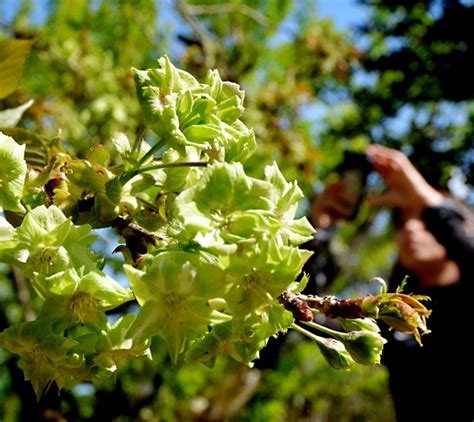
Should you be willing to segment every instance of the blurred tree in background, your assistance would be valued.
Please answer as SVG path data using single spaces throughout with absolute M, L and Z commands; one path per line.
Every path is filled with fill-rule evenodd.
M 129 68 L 152 67 L 157 56 L 165 54 L 200 78 L 211 68 L 217 68 L 224 79 L 238 82 L 246 92 L 246 123 L 255 129 L 259 148 L 246 169 L 258 176 L 266 164 L 275 159 L 288 179 L 296 179 L 309 198 L 341 161 L 345 149 L 360 151 L 372 141 L 404 149 L 433 184 L 446 184 L 455 166 L 472 182 L 474 109 L 471 76 L 474 61 L 470 23 L 474 8 L 465 1 L 361 1 L 371 13 L 359 33 L 361 37 L 357 44 L 347 33 L 337 31 L 331 21 L 319 19 L 315 2 L 283 0 L 225 1 L 83 0 L 50 0 L 39 21 L 34 1 L 22 0 L 11 22 L 0 18 L 1 38 L 36 38 L 20 89 L 1 104 L 6 108 L 17 106 L 32 98 L 36 102 L 25 114 L 21 124 L 49 138 L 60 136 L 82 156 L 94 143 L 108 143 L 113 133 L 120 130 L 132 136 L 140 130 L 139 109 Z M 272 370 L 250 370 L 223 360 L 212 370 L 202 366 L 186 366 L 172 371 L 162 341 L 155 339 L 156 358 L 153 362 L 137 361 L 120 370 L 115 384 L 80 385 L 71 392 L 50 391 L 38 405 L 14 358 L 0 349 L 0 414 L 3 420 L 212 420 L 310 420 L 333 421 L 394 419 L 382 368 L 359 368 L 349 373 L 336 371 L 326 366 L 314 345 L 304 342 L 292 335 L 280 351 Z M 339 273 L 330 290 L 348 295 L 354 290 L 364 291 L 366 280 L 375 275 L 386 275 L 395 257 L 386 213 L 370 211 L 364 206 L 355 221 L 344 225 L 331 245 Z M 11 268 L 0 267 L 0 328 L 24 319 L 28 309 L 35 309 L 35 299 Z M 120 272 L 121 260 L 114 270 Z
M 351 97 L 364 122 L 357 130 L 370 134 L 372 141 L 404 149 L 431 183 L 438 186 L 446 186 L 454 166 L 460 167 L 471 185 L 474 177 L 473 107 L 474 89 L 470 81 L 474 68 L 474 40 L 470 27 L 474 14 L 473 2 L 459 0 L 388 1 L 360 0 L 362 4 L 369 6 L 370 16 L 368 21 L 358 29 L 363 38 L 364 52 L 359 65 L 364 74 L 365 85 L 350 88 Z

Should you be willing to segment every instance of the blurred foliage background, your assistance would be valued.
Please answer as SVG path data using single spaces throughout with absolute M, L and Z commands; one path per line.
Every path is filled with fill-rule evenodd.
M 94 143 L 108 143 L 113 133 L 120 130 L 132 136 L 139 130 L 140 117 L 129 67 L 145 68 L 154 66 L 155 58 L 167 53 L 176 64 L 202 78 L 210 67 L 219 69 L 223 79 L 239 82 L 246 91 L 245 122 L 256 130 L 258 151 L 248 164 L 248 171 L 259 176 L 264 164 L 276 160 L 288 179 L 297 179 L 308 198 L 320 191 L 326 180 L 332 176 L 345 150 L 360 151 L 373 141 L 404 150 L 433 185 L 450 188 L 455 194 L 473 204 L 474 128 L 473 41 L 471 23 L 474 17 L 474 2 L 465 0 L 359 0 L 368 17 L 352 32 L 337 30 L 332 21 L 319 18 L 315 0 L 232 0 L 222 1 L 206 0 L 50 0 L 39 5 L 34 0 L 0 1 L 0 38 L 36 39 L 19 89 L 0 103 L 0 109 L 18 106 L 31 98 L 35 101 L 20 124 L 49 138 L 59 136 L 82 157 Z M 276 421 L 390 421 L 394 419 L 384 368 L 358 368 L 350 372 L 338 372 L 326 366 L 313 344 L 291 334 L 281 346 L 270 350 L 254 370 L 223 359 L 212 369 L 194 365 L 172 370 L 159 338 L 153 345 L 157 357 L 153 362 L 137 361 L 121 369 L 115 381 L 98 385 L 84 384 L 58 395 L 54 388 L 37 404 L 30 384 L 23 381 L 16 359 L 0 349 L 0 420 L 202 421 L 209 420 Z M 364 204 L 355 220 L 342 226 L 328 247 L 323 291 L 344 296 L 367 293 L 367 280 L 376 274 L 387 277 L 396 258 L 388 212 L 369 210 Z M 35 298 L 13 268 L 0 266 L 0 330 L 35 313 Z M 369 189 L 380 189 L 377 179 L 370 177 Z M 121 261 L 115 261 L 114 271 L 120 274 Z M 303 204 L 301 212 L 306 212 L 308 204 Z

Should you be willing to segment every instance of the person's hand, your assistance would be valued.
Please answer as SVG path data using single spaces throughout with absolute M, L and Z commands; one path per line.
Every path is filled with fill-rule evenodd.
M 371 205 L 386 205 L 407 209 L 413 209 L 421 212 L 426 207 L 440 204 L 444 199 L 443 195 L 432 187 L 423 177 L 413 165 L 405 154 L 399 151 L 378 145 L 370 145 L 366 151 L 366 155 L 372 163 L 374 170 L 380 174 L 384 180 L 387 186 L 387 191 L 383 194 L 371 197 L 369 200 Z
M 315 197 L 311 206 L 311 220 L 315 227 L 324 229 L 343 220 L 348 218 L 352 212 L 352 207 L 356 200 L 355 196 L 348 193 L 348 190 L 344 180 L 339 180 L 339 181 L 329 184 L 322 193 Z

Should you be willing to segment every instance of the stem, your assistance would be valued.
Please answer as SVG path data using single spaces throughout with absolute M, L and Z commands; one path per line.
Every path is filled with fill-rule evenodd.
M 215 68 L 216 54 L 218 46 L 212 39 L 211 35 L 207 29 L 196 17 L 193 13 L 191 7 L 186 0 L 176 0 L 176 7 L 178 12 L 189 25 L 200 42 L 204 55 L 204 65 L 208 68 Z
M 177 162 L 173 163 L 166 163 L 156 164 L 134 170 L 135 174 L 139 174 L 158 169 L 167 168 L 191 167 L 206 167 L 208 163 L 206 162 Z
M 131 155 L 132 155 L 137 151 L 139 151 L 139 147 L 141 144 L 142 138 L 146 130 L 146 128 L 142 123 L 138 129 L 134 142 L 131 149 Z
M 329 335 L 334 338 L 338 339 L 339 340 L 345 340 L 347 335 L 347 333 L 343 333 L 338 331 L 333 330 L 317 323 L 308 321 L 303 321 L 301 322 L 310 327 Z
M 315 341 L 319 344 L 323 343 L 322 342 L 320 337 L 313 333 L 301 327 L 294 323 L 290 327 L 297 331 L 309 338 Z
M 158 207 L 157 207 L 153 204 L 148 201 L 145 200 L 139 197 L 137 197 L 138 202 L 146 206 L 147 207 L 152 209 L 153 211 L 157 212 L 159 211 Z
M 146 154 L 139 159 L 138 163 L 141 165 L 146 162 L 149 158 L 153 156 L 155 152 L 159 150 L 161 148 L 166 144 L 166 140 L 162 139 L 159 141 L 154 145 L 150 149 Z
M 149 171 L 166 168 L 194 167 L 206 167 L 208 163 L 206 162 L 177 162 L 172 163 L 163 163 L 151 165 L 146 167 L 138 168 L 122 174 L 120 177 L 120 179 L 123 185 L 134 177 L 139 174 L 145 173 Z
M 115 174 L 124 168 L 124 165 L 122 164 L 117 164 L 117 165 L 110 167 L 109 168 L 110 171 Z

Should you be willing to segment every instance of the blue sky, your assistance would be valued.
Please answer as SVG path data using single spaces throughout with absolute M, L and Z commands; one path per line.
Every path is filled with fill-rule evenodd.
M 367 15 L 366 9 L 362 5 L 357 4 L 355 0 L 319 0 L 317 3 L 319 12 L 322 17 L 332 18 L 339 29 L 346 29 L 351 28 L 364 21 Z
M 357 4 L 355 0 L 314 0 L 322 17 L 332 18 L 339 29 L 347 29 L 361 22 L 365 16 L 365 11 L 363 7 Z M 0 21 L 7 22 L 11 20 L 20 3 L 20 0 L 0 0 Z M 40 23 L 46 16 L 46 6 L 49 0 L 34 0 L 35 10 L 35 15 Z M 173 0 L 161 0 L 168 4 L 172 4 Z

